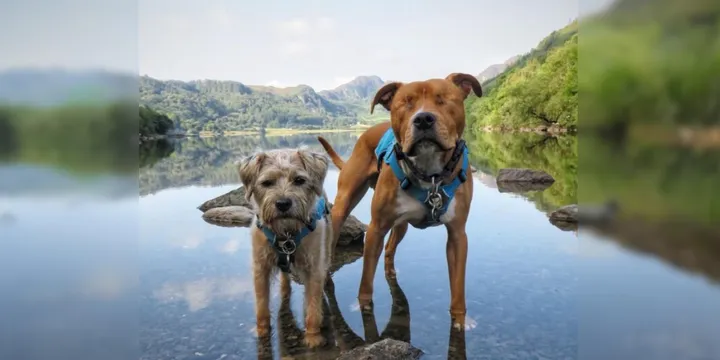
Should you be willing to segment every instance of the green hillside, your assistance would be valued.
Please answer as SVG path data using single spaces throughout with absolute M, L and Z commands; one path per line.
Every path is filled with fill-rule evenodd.
M 481 99 L 473 98 L 467 102 L 466 107 L 471 130 L 489 126 L 504 129 L 516 129 L 522 127 L 550 126 L 556 124 L 561 127 L 572 129 L 576 128 L 578 115 L 577 59 L 578 35 L 578 25 L 576 21 L 560 30 L 553 32 L 539 43 L 532 51 L 522 56 L 502 74 L 484 83 L 483 88 L 485 94 Z
M 579 88 L 582 94 L 581 113 L 583 131 L 612 130 L 616 133 L 624 133 L 630 126 L 641 125 L 672 127 L 679 126 L 700 126 L 717 125 L 720 121 L 720 90 L 718 79 L 720 75 L 720 8 L 717 1 L 706 0 L 684 1 L 659 0 L 652 2 L 637 0 L 619 0 L 605 14 L 583 22 L 580 49 L 583 58 L 579 79 Z
M 197 133 L 201 131 L 221 132 L 268 128 L 287 128 L 300 129 L 321 128 L 325 129 L 345 128 L 358 124 L 361 108 L 367 113 L 366 95 L 369 91 L 373 93 L 383 83 L 358 81 L 324 93 L 325 97 L 310 87 L 305 85 L 287 88 L 279 88 L 267 86 L 250 86 L 234 81 L 203 80 L 186 82 L 170 80 L 165 82 L 144 75 L 140 80 L 140 99 L 141 103 L 169 116 L 178 123 L 179 128 L 189 133 Z
M 168 116 L 161 114 L 146 106 L 139 106 L 139 134 L 142 136 L 165 135 L 174 127 L 174 123 Z

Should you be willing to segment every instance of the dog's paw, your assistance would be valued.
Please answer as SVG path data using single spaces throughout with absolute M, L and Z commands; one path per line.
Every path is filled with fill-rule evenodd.
M 322 346 L 325 344 L 325 340 L 323 336 L 319 333 L 306 333 L 304 337 L 304 341 L 305 345 L 309 348 L 314 348 Z
M 358 296 L 358 303 L 361 311 L 369 311 L 373 309 L 373 302 L 371 297 L 364 297 L 360 296 L 359 298 Z
M 453 319 L 453 329 L 457 331 L 469 331 L 475 329 L 477 326 L 477 321 L 466 315 L 464 316 L 460 316 Z

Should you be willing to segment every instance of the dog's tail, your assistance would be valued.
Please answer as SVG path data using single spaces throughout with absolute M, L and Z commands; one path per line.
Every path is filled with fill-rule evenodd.
M 338 169 L 342 169 L 343 165 L 344 167 L 345 162 L 335 151 L 332 147 L 327 141 L 327 140 L 320 136 L 318 136 L 318 140 L 321 144 L 330 157 L 332 161 Z

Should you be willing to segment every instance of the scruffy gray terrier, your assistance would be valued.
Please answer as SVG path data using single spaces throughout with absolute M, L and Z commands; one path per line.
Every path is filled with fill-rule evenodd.
M 281 270 L 281 291 L 284 295 L 290 291 L 290 273 L 301 280 L 305 287 L 305 344 L 311 348 L 323 345 L 325 341 L 321 334 L 323 289 L 331 261 L 334 238 L 327 200 L 323 185 L 328 169 L 329 159 L 323 154 L 302 148 L 298 149 L 282 149 L 259 152 L 238 162 L 239 177 L 246 190 L 245 196 L 254 209 L 256 217 L 251 226 L 254 286 L 256 301 L 257 336 L 262 337 L 270 333 L 270 315 L 269 304 L 271 279 Z

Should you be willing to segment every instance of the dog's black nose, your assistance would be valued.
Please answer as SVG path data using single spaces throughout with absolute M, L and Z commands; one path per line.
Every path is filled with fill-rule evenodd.
M 275 205 L 277 209 L 284 212 L 285 211 L 289 210 L 292 205 L 292 201 L 289 199 L 283 198 L 285 199 L 280 199 L 275 202 Z
M 423 112 L 416 115 L 413 120 L 413 123 L 416 128 L 420 130 L 426 130 L 430 129 L 433 125 L 435 123 L 436 119 L 435 115 L 429 112 Z

